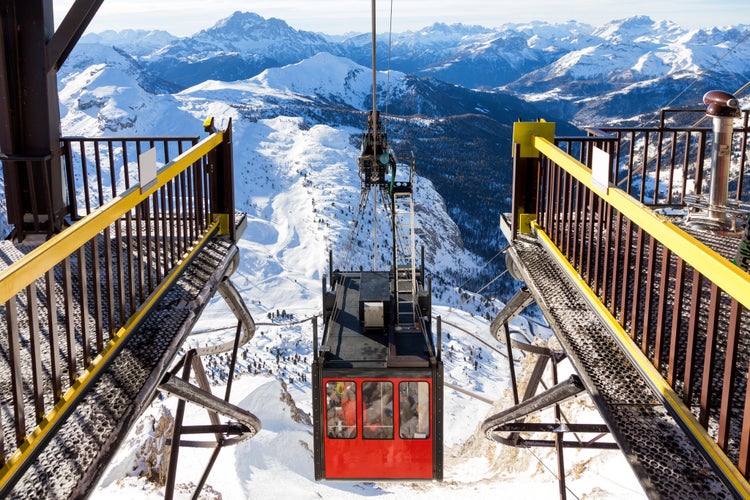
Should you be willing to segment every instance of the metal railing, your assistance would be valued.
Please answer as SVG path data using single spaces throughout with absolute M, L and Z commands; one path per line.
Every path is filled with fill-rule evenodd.
M 69 184 L 76 187 L 67 191 L 71 217 L 77 218 L 90 213 L 139 182 L 138 158 L 142 153 L 152 148 L 156 149 L 157 166 L 161 167 L 169 163 L 174 156 L 180 155 L 198 143 L 199 137 L 160 137 L 154 138 L 142 137 L 93 138 L 63 137 L 61 142 L 65 173 Z
M 622 331 L 633 358 L 669 406 L 681 419 L 730 480 L 739 483 L 738 491 L 747 491 L 745 479 L 750 475 L 750 418 L 745 418 L 750 400 L 748 373 L 750 366 L 750 342 L 747 337 L 750 320 L 750 275 L 646 205 L 684 206 L 686 180 L 692 180 L 693 189 L 702 190 L 706 138 L 704 130 L 677 132 L 660 127 L 656 130 L 635 129 L 581 138 L 551 138 L 532 134 L 529 140 L 537 158 L 519 158 L 522 145 L 516 148 L 516 173 L 534 186 L 515 186 L 513 216 L 516 229 L 531 219 L 538 236 L 556 247 L 600 305 L 598 310 Z M 591 165 L 593 145 L 610 153 L 615 160 L 610 165 L 610 185 L 603 187 L 593 180 Z M 734 154 L 743 162 L 732 172 L 736 183 L 733 199 L 746 201 L 748 194 L 745 178 L 747 128 L 740 129 L 742 151 Z M 688 158 L 673 163 L 677 151 Z M 678 147 L 675 137 L 682 133 L 685 140 Z M 671 141 L 666 158 L 661 146 Z M 698 136 L 697 147 L 689 145 Z
M 0 379 L 2 399 L 0 422 L 3 433 L 0 443 L 0 487 L 50 436 L 55 426 L 118 351 L 122 344 L 204 243 L 221 232 L 234 238 L 233 184 L 225 182 L 232 177 L 231 121 L 226 131 L 214 133 L 197 144 L 195 138 L 115 139 L 64 139 L 64 148 L 69 178 L 84 181 L 78 190 L 83 207 L 74 211 L 81 218 L 0 272 L 0 315 L 6 327 L 0 336 Z M 130 152 L 156 144 L 164 161 L 153 183 L 142 187 L 133 175 Z
M 559 147 L 585 164 L 589 165 L 593 146 L 597 146 L 610 154 L 612 158 L 610 177 L 612 183 L 642 203 L 652 206 L 683 206 L 692 198 L 706 195 L 709 188 L 710 173 L 705 170 L 711 159 L 711 143 L 712 137 L 710 123 L 705 123 L 705 110 L 663 110 L 657 127 L 628 127 L 587 129 L 590 138 L 572 137 L 556 137 L 555 142 Z M 743 111 L 740 119 L 735 120 L 732 158 L 734 167 L 729 180 L 730 203 L 750 204 L 750 181 L 746 178 L 750 160 L 748 156 L 749 112 Z

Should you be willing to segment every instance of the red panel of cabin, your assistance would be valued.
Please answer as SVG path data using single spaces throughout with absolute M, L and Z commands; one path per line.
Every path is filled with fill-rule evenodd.
M 325 477 L 331 479 L 431 479 L 433 475 L 433 443 L 431 387 L 431 379 L 379 378 L 358 379 L 352 378 L 329 378 L 323 380 L 324 400 L 324 451 Z

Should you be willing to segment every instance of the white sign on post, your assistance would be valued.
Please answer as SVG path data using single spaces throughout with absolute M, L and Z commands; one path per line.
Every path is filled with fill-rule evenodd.
M 144 152 L 139 155 L 139 175 L 141 190 L 142 193 L 148 190 L 155 184 L 157 179 L 156 156 L 156 148 L 152 148 Z
M 593 147 L 592 162 L 592 181 L 593 185 L 607 195 L 609 184 L 610 154 L 595 146 Z

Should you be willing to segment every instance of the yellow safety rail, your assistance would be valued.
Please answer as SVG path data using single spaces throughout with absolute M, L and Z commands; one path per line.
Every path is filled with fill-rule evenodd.
M 15 300 L 15 296 L 93 239 L 199 160 L 215 149 L 224 141 L 224 133 L 220 131 L 211 135 L 163 167 L 157 174 L 157 180 L 145 191 L 138 185 L 134 186 L 33 250 L 21 259 L 0 272 L 0 304 Z M 0 490 L 4 489 L 14 476 L 36 452 L 40 444 L 44 443 L 57 423 L 75 403 L 77 399 L 91 384 L 152 307 L 180 274 L 196 252 L 212 237 L 220 233 L 223 218 L 215 214 L 197 243 L 184 255 L 180 256 L 180 262 L 166 274 L 161 282 L 118 331 L 114 332 L 102 351 L 77 376 L 75 381 L 62 397 L 55 401 L 53 407 L 6 461 L 0 470 Z
M 31 283 L 77 250 L 84 244 L 127 213 L 184 170 L 223 142 L 223 132 L 218 132 L 208 137 L 192 148 L 176 158 L 158 172 L 156 182 L 148 190 L 142 191 L 140 186 L 135 186 L 96 210 L 77 223 L 54 236 L 19 260 L 0 272 L 0 303 L 5 303 Z
M 626 218 L 639 227 L 714 283 L 721 283 L 722 290 L 750 310 L 750 275 L 739 268 L 699 241 L 622 190 L 612 186 L 603 189 L 592 180 L 592 171 L 585 165 L 555 146 L 549 138 L 535 135 L 529 141 L 537 151 L 560 167 Z M 750 499 L 750 485 L 742 474 L 651 362 L 591 288 L 539 224 L 531 221 L 531 228 L 542 244 L 557 260 L 582 294 L 613 333 L 618 343 L 641 373 L 649 382 L 671 412 L 679 418 L 716 466 L 732 484 L 737 491 Z
M 533 142 L 535 148 L 586 186 L 597 193 L 599 197 L 656 239 L 714 283 L 721 283 L 723 289 L 750 310 L 750 275 L 702 243 L 620 189 L 611 186 L 604 192 L 592 180 L 592 171 L 582 163 L 558 148 L 548 139 L 536 136 Z

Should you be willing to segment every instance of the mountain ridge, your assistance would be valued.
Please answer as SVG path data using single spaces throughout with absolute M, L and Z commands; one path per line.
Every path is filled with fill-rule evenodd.
M 505 244 L 496 226 L 499 214 L 508 210 L 512 179 L 510 164 L 511 123 L 517 119 L 532 120 L 542 117 L 555 122 L 561 135 L 577 132 L 567 121 L 586 125 L 637 120 L 682 94 L 693 99 L 704 92 L 699 85 L 684 93 L 699 72 L 693 53 L 684 49 L 685 41 L 705 47 L 701 65 L 712 63 L 750 34 L 746 28 L 687 30 L 642 16 L 608 23 L 600 28 L 570 21 L 559 26 L 538 22 L 496 30 L 475 26 L 438 24 L 394 37 L 392 60 L 410 53 L 414 73 L 380 64 L 377 79 L 379 100 L 398 158 L 417 157 L 417 170 L 430 180 L 445 200 L 449 213 L 459 224 L 466 247 L 488 260 Z M 136 75 L 134 84 L 111 87 L 113 93 L 84 86 L 75 91 L 79 102 L 68 102 L 63 113 L 78 116 L 80 124 L 96 119 L 90 130 L 111 132 L 121 127 L 138 133 L 145 123 L 159 123 L 163 130 L 178 131 L 184 119 L 167 119 L 165 113 L 152 114 L 150 109 L 160 109 L 158 104 L 143 106 L 135 101 L 159 103 L 173 99 L 184 109 L 186 100 L 201 98 L 214 102 L 214 109 L 235 113 L 242 119 L 256 121 L 283 116 L 301 117 L 309 127 L 318 124 L 362 128 L 371 105 L 369 36 L 359 35 L 334 44 L 317 34 L 300 32 L 278 19 L 267 20 L 256 14 L 238 12 L 192 37 L 169 39 L 167 45 L 144 56 L 128 55 L 124 49 L 108 49 L 123 59 L 128 75 Z M 523 66 L 536 67 L 510 83 L 495 88 L 475 88 L 440 79 L 440 75 L 471 70 L 475 78 L 492 76 Z M 95 50 L 80 54 L 76 48 L 60 75 L 82 71 Z M 711 80 L 727 82 L 722 63 L 715 71 L 703 71 Z M 199 81 L 187 87 L 174 83 L 174 73 Z M 676 46 L 669 54 L 673 62 L 658 50 L 668 43 Z M 130 104 L 123 104 L 125 88 L 134 88 Z M 179 86 L 182 92 L 169 92 L 164 82 Z M 418 62 L 430 59 L 430 65 L 420 71 Z M 135 33 L 122 38 L 130 46 Z M 379 54 L 387 53 L 381 36 Z M 272 46 L 274 58 L 268 57 L 267 48 Z M 729 32 L 731 41 L 721 38 Z M 671 73 L 673 67 L 685 68 Z
M 378 66 L 421 77 L 429 76 L 469 88 L 502 91 L 533 102 L 551 95 L 566 120 L 581 124 L 593 118 L 602 121 L 623 116 L 614 114 L 615 106 L 601 106 L 595 110 L 586 104 L 586 98 L 597 95 L 604 100 L 615 100 L 618 93 L 629 92 L 635 85 L 653 95 L 661 84 L 670 87 L 687 78 L 701 78 L 704 88 L 724 88 L 732 92 L 747 80 L 740 62 L 750 58 L 750 25 L 685 29 L 670 21 L 655 21 L 646 16 L 634 16 L 594 26 L 573 21 L 557 24 L 538 22 L 505 25 L 499 28 L 437 23 L 424 29 L 377 36 Z M 229 81 L 251 78 L 266 69 L 295 63 L 321 52 L 347 58 L 369 68 L 371 63 L 370 35 L 362 34 L 341 38 L 295 29 L 282 20 L 239 11 L 190 37 L 168 39 L 165 46 L 153 51 L 153 38 L 144 36 L 146 47 L 138 48 L 131 34 L 122 43 L 152 74 L 183 88 L 211 79 Z M 626 118 L 657 110 L 644 108 L 643 99 L 634 99 Z M 688 92 L 674 105 L 685 106 L 700 100 L 701 93 Z

